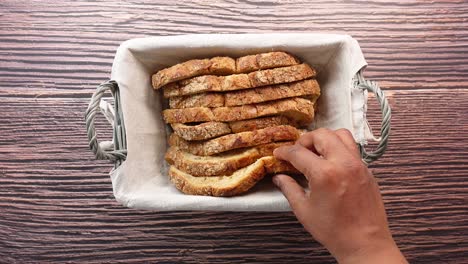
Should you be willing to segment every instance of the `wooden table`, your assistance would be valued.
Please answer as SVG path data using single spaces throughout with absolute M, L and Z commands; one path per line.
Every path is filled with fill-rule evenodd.
M 383 158 L 371 166 L 380 183 L 393 233 L 398 244 L 411 263 L 467 263 L 468 259 L 468 147 L 468 4 L 464 1 L 290 1 L 159 1 L 120 3 L 116 1 L 85 2 L 81 1 L 23 1 L 5 0 L 0 5 L 0 263 L 84 262 L 89 263 L 115 262 L 206 263 L 334 263 L 333 258 L 303 230 L 291 213 L 148 212 L 124 208 L 114 201 L 108 172 L 113 168 L 109 162 L 95 160 L 88 148 L 83 116 L 91 94 L 99 83 L 108 79 L 116 47 L 125 40 L 137 37 L 191 33 L 306 32 L 347 33 L 358 39 L 369 64 L 366 78 L 379 80 L 393 107 L 392 133 L 388 151 Z M 380 117 L 376 104 L 372 99 L 369 114 L 372 124 L 377 125 Z M 109 127 L 103 123 L 97 128 L 109 136 Z

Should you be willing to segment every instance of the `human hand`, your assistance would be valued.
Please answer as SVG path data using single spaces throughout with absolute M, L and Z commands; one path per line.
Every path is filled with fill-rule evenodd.
M 308 232 L 319 242 L 326 247 L 339 263 L 343 264 L 360 263 L 407 263 L 394 241 L 389 229 L 385 209 L 376 180 L 361 159 L 358 149 L 350 132 L 345 129 L 334 131 L 326 129 L 319 129 L 303 135 L 294 145 L 280 147 L 274 151 L 275 157 L 289 162 L 307 177 L 310 192 L 306 192 L 294 179 L 286 175 L 277 175 L 273 177 L 273 181 L 280 189 L 288 200 L 296 216 Z

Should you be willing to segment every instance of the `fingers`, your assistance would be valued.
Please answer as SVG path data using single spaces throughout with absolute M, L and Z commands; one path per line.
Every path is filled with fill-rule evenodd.
M 283 146 L 279 148 L 275 149 L 274 153 L 273 153 L 276 158 L 287 161 L 293 165 L 297 169 L 310 181 L 313 175 L 317 175 L 320 171 L 321 164 L 324 162 L 322 158 L 319 157 L 314 153 L 308 149 L 301 145 L 296 144 L 289 146 Z
M 306 194 L 304 190 L 294 179 L 289 176 L 282 174 L 278 174 L 273 177 L 273 182 L 281 191 L 284 195 L 288 201 L 291 207 L 296 214 L 297 215 L 306 212 L 307 198 Z
M 335 158 L 341 155 L 341 153 L 347 149 L 338 135 L 334 132 L 328 129 L 321 128 L 310 132 L 306 133 L 297 140 L 296 144 L 299 144 L 313 151 L 327 159 L 331 158 Z
M 343 143 L 352 154 L 360 158 L 359 150 L 355 141 L 350 131 L 346 129 L 339 129 L 335 131 L 335 134 L 340 138 Z

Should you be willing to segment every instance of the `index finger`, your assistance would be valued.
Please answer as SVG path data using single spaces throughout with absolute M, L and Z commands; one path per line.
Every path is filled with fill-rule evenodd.
M 323 166 L 324 160 L 308 149 L 303 146 L 298 144 L 295 144 L 290 146 L 284 146 L 277 148 L 274 152 L 274 156 L 279 159 L 287 161 L 290 163 L 298 170 L 310 181 L 312 177 L 319 174 Z
M 299 144 L 322 156 L 326 159 L 335 158 L 342 156 L 342 153 L 346 153 L 349 152 L 347 148 L 338 136 L 332 130 L 321 128 L 316 130 L 309 132 L 301 136 L 296 142 L 296 144 Z

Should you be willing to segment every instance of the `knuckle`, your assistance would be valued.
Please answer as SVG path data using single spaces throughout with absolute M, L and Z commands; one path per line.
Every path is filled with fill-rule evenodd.
M 364 166 L 360 161 L 353 159 L 354 160 L 349 160 L 346 165 L 346 170 L 350 173 L 354 175 L 358 175 L 362 174 Z
M 321 170 L 321 173 L 319 177 L 317 177 L 318 184 L 325 186 L 335 185 L 338 179 L 338 170 L 334 167 L 330 165 L 326 165 L 328 166 L 324 166 Z
M 319 128 L 315 130 L 313 130 L 317 133 L 325 133 L 327 134 L 331 132 L 332 131 L 328 128 L 320 127 L 322 128 Z
M 352 136 L 351 132 L 347 129 L 345 128 L 341 128 L 335 131 L 335 133 L 336 133 L 348 136 Z
M 347 172 L 351 177 L 357 186 L 358 185 L 363 186 L 368 184 L 370 180 L 368 170 L 361 161 L 357 160 L 352 160 L 347 164 L 346 168 Z
M 337 173 L 337 169 L 333 166 L 325 166 L 323 169 L 323 176 L 327 177 L 328 178 L 332 177 L 336 177 Z

